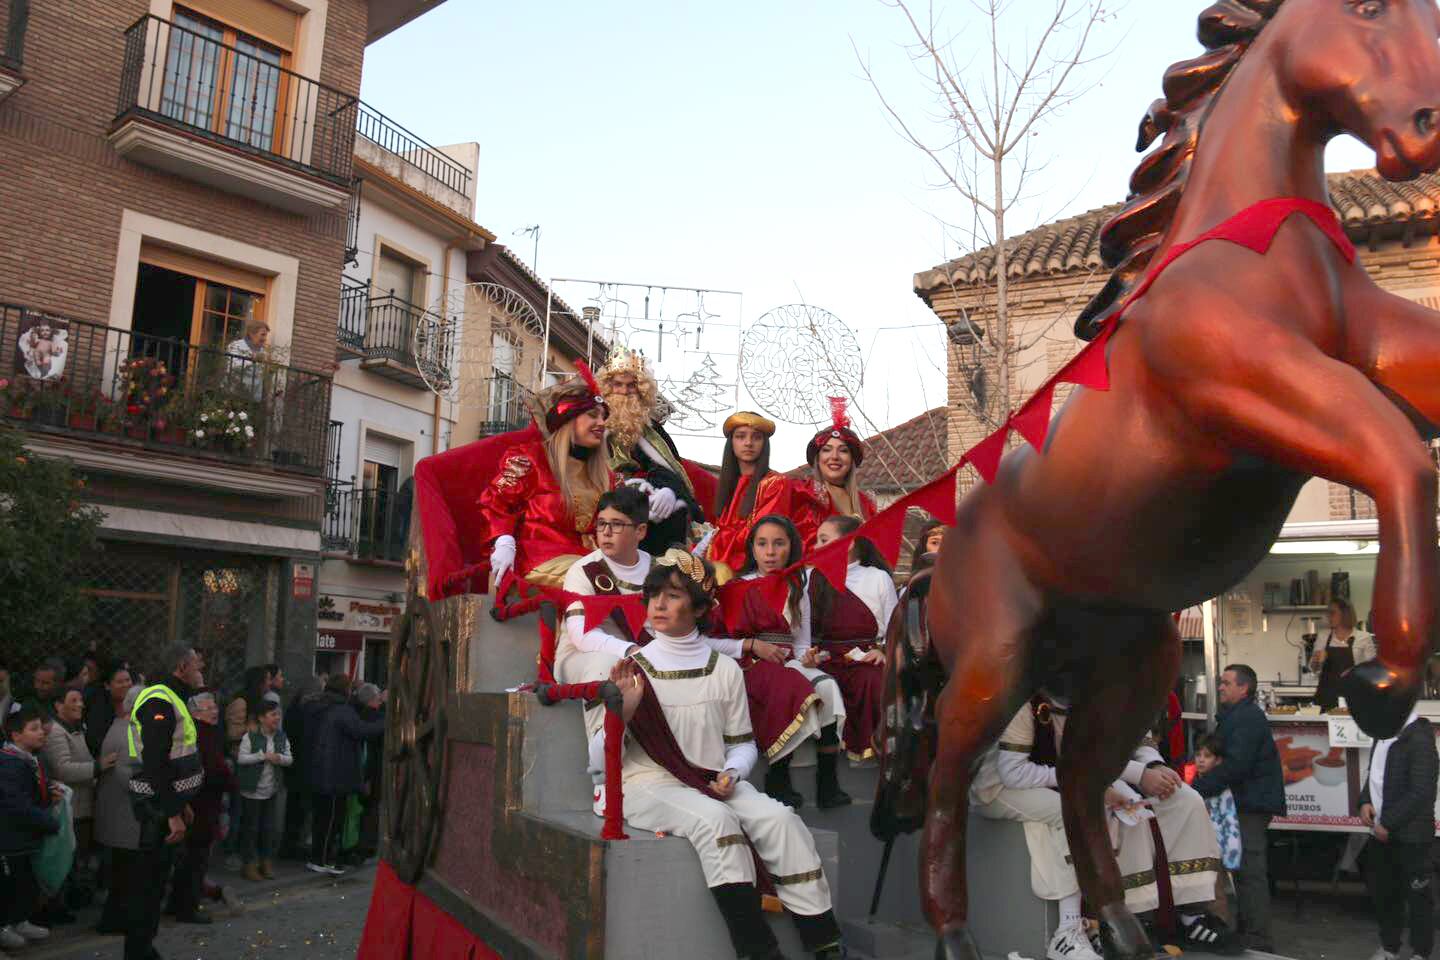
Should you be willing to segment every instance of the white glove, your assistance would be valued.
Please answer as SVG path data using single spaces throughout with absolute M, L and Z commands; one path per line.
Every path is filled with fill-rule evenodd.
M 653 494 L 656 488 L 652 486 L 649 482 L 640 477 L 636 477 L 623 481 L 623 485 L 631 487 L 648 496 Z
M 680 504 L 679 498 L 673 490 L 666 488 L 652 488 L 649 494 L 649 517 L 652 522 L 664 521 L 676 512 Z
M 501 535 L 496 541 L 491 551 L 490 563 L 496 584 L 513 568 L 516 556 L 516 542 L 514 537 L 510 535 Z

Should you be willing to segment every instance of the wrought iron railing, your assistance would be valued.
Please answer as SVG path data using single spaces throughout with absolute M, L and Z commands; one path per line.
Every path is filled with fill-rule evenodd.
M 470 171 L 425 141 L 365 103 L 359 102 L 357 114 L 357 131 L 361 136 L 403 160 L 443 185 L 466 196 L 470 196 Z
M 411 368 L 417 368 L 416 346 L 417 340 L 424 345 L 426 355 L 422 358 L 428 371 L 444 372 L 452 369 L 454 345 L 454 330 L 440 317 L 392 294 L 370 297 L 368 306 L 362 351 L 367 359 L 387 359 Z
M 408 520 L 402 507 L 400 494 L 396 490 L 359 488 L 352 481 L 332 481 L 327 487 L 325 516 L 322 525 L 322 550 L 350 555 L 358 559 L 403 562 L 405 554 Z
M 366 319 L 369 303 L 369 287 L 365 282 L 342 276 L 342 286 L 340 298 L 340 312 L 337 339 L 338 346 L 355 353 L 363 353 L 365 349 L 365 339 Z
M 486 418 L 479 424 L 478 435 L 480 438 L 522 429 L 530 422 L 531 415 L 525 403 L 530 392 L 507 375 L 497 375 L 480 385 L 479 398 L 484 407 Z
M 0 303 L 0 355 L 16 357 L 16 372 L 0 379 L 0 416 L 28 428 L 65 433 L 253 465 L 269 464 L 282 469 L 319 475 L 324 471 L 331 382 L 329 376 L 254 358 L 243 346 L 233 352 L 101 325 L 17 305 Z
M 119 119 L 139 116 L 252 153 L 345 186 L 350 184 L 358 98 L 281 67 L 265 50 L 246 51 L 153 15 L 145 15 L 127 30 L 117 114 Z

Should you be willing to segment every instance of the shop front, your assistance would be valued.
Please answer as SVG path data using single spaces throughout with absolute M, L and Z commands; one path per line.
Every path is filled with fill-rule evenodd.
M 384 688 L 388 683 L 388 653 L 391 628 L 404 612 L 404 602 L 360 597 L 328 592 L 319 594 L 314 669 L 317 674 L 346 673 L 355 683 L 369 682 Z
M 1368 645 L 1376 559 L 1379 551 L 1377 525 L 1374 519 L 1287 524 L 1265 560 L 1242 583 L 1207 605 L 1214 624 L 1209 681 L 1228 663 L 1250 664 L 1259 677 L 1258 696 L 1268 715 L 1284 772 L 1288 816 L 1274 820 L 1271 830 L 1363 834 L 1369 833 L 1359 819 L 1359 794 L 1369 770 L 1371 740 L 1358 727 L 1342 701 L 1331 702 L 1331 681 L 1315 654 L 1321 650 L 1342 665 Z M 1334 600 L 1343 600 L 1355 611 L 1356 625 L 1350 638 L 1344 622 L 1332 629 L 1330 610 Z M 1417 712 L 1440 723 L 1440 691 L 1428 685 Z M 1206 704 L 1206 711 L 1213 720 L 1215 703 Z

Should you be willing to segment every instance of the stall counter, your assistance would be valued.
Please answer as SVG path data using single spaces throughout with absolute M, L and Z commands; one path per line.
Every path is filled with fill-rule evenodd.
M 1271 829 L 1284 830 L 1369 833 L 1358 816 L 1360 790 L 1369 771 L 1370 739 L 1361 733 L 1351 717 L 1293 713 L 1272 713 L 1268 715 L 1283 769 L 1288 815 L 1272 821 Z M 1426 700 L 1419 703 L 1419 713 L 1436 724 L 1440 737 L 1440 700 Z M 1440 800 L 1437 800 L 1436 819 L 1440 829 Z

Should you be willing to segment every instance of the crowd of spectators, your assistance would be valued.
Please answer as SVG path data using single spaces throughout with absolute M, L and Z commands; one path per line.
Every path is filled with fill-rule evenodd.
M 181 922 L 210 924 L 207 903 L 244 904 L 236 888 L 274 877 L 276 859 L 298 860 L 314 872 L 337 875 L 377 854 L 379 783 L 384 727 L 384 694 L 372 683 L 353 688 L 347 675 L 305 677 L 288 697 L 284 673 L 276 663 L 249 667 L 231 697 L 210 686 L 194 691 L 186 702 L 203 768 L 203 784 L 188 804 L 188 826 L 176 847 L 164 910 Z M 77 659 L 45 658 L 24 674 L 0 665 L 0 716 L 5 732 L 0 762 L 0 951 L 16 951 L 49 937 L 50 927 L 78 922 L 76 912 L 102 903 L 95 929 L 103 935 L 125 935 L 133 925 L 138 903 L 131 875 L 143 842 L 129 783 L 139 770 L 130 713 L 147 682 L 158 682 L 165 669 L 143 674 L 126 658 L 105 661 L 91 653 Z M 223 851 L 241 880 L 222 884 L 209 874 L 215 852 Z

